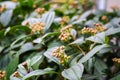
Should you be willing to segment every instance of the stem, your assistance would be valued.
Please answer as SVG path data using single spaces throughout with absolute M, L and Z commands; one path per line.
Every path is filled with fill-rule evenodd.
M 65 77 L 64 80 L 67 80 Z
M 81 51 L 84 56 L 85 54 L 85 53 L 81 47 L 77 45 L 77 48 Z M 76 37 L 75 37 L 72 35 L 73 40 L 75 41 Z
M 59 78 L 61 79 L 59 80 L 63 80 L 65 79 L 61 76 L 61 72 L 59 72 L 57 73 Z
M 85 54 L 85 53 L 80 46 L 77 46 L 77 48 L 81 51 L 84 56 Z

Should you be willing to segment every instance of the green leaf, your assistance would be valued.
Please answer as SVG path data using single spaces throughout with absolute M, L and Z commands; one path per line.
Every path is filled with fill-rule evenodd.
M 82 80 L 93 80 L 97 78 L 98 76 L 91 74 L 93 75 L 84 75 L 82 78 Z
M 4 1 L 0 3 L 1 5 L 4 4 L 6 5 L 6 9 L 8 10 L 17 8 L 16 7 L 17 3 L 12 1 Z
M 22 25 L 25 26 L 27 22 L 28 23 L 29 21 L 29 25 L 32 26 L 32 24 L 37 23 L 35 22 L 40 22 L 41 20 L 41 18 L 33 18 L 29 17 L 31 18 L 25 19 L 22 23 Z
M 80 57 L 82 57 L 83 54 L 78 54 L 80 55 L 75 56 L 70 63 L 70 66 L 77 64 L 78 61 Z
M 3 30 L 0 30 L 0 38 L 2 38 L 4 36 L 5 30 L 1 29 Z
M 120 74 L 119 74 L 114 77 L 109 80 L 119 80 L 120 78 Z
M 3 46 L 0 46 L 0 54 L 4 48 Z
M 38 38 L 34 40 L 33 39 L 33 43 L 37 43 L 40 44 L 41 43 L 43 39 L 41 37 L 39 38 Z
M 24 76 L 22 80 L 25 80 L 29 78 L 34 76 L 38 76 L 39 75 L 40 76 L 41 75 L 54 73 L 53 69 L 49 68 L 47 68 L 43 70 L 36 70 L 31 72 L 25 76 Z
M 6 56 L 0 56 L 0 69 L 2 69 L 6 67 L 9 63 L 11 60 L 11 56 L 8 54 L 4 55 Z
M 9 31 L 10 34 L 18 33 L 19 32 L 23 32 L 30 33 L 31 32 L 30 28 L 26 26 L 17 25 L 12 27 L 11 28 Z
M 84 43 L 85 43 L 84 37 L 81 37 L 77 39 L 68 45 L 80 45 Z
M 54 40 L 48 43 L 48 48 L 50 48 L 58 46 L 62 46 L 63 44 L 62 43 L 57 41 L 58 40 Z
M 71 34 L 75 39 L 77 34 L 77 33 L 75 29 L 71 29 Z
M 19 63 L 18 68 L 17 70 L 21 77 L 23 77 L 28 74 L 28 73 L 25 67 L 21 64 L 20 65 Z
M 96 43 L 104 43 L 105 41 L 105 35 L 106 37 L 105 32 L 101 32 L 103 33 L 99 33 L 94 36 L 92 36 L 85 39 Z
M 21 40 L 27 36 L 25 35 L 20 35 L 16 40 L 11 43 L 10 48 L 12 49 L 16 43 L 20 41 Z
M 6 29 L 4 35 L 6 36 L 8 32 L 9 32 L 11 28 L 9 27 L 7 28 Z
M 6 79 L 9 80 L 10 75 L 15 71 L 19 62 L 19 57 L 14 58 L 11 62 L 10 60 L 10 62 L 5 69 L 6 71 Z
M 0 18 L 0 22 L 3 26 L 7 26 L 9 23 L 11 19 L 13 14 L 13 10 L 6 10 L 8 11 L 4 11 L 1 15 Z
M 27 42 L 29 43 L 25 43 L 24 46 L 23 44 L 20 50 L 21 53 L 23 53 L 32 49 L 33 48 L 33 44 L 31 42 Z
M 57 32 L 49 32 L 51 33 L 46 33 L 45 35 L 34 40 L 32 41 L 35 43 L 36 43 L 40 44 L 43 40 L 45 38 L 52 36 L 59 35 L 61 33 Z
M 39 64 L 40 66 L 40 64 L 43 60 L 44 59 L 43 55 L 40 54 L 35 56 L 31 59 L 27 60 L 27 63 L 29 68 L 33 67 L 37 69 L 39 67 L 35 64 Z
M 106 66 L 105 62 L 102 62 L 104 61 L 98 58 L 96 58 L 96 61 L 94 65 L 96 69 L 99 73 L 99 74 L 104 75 L 102 74 L 106 74 L 104 73 L 107 68 L 107 64 Z
M 86 20 L 86 18 L 94 11 L 90 10 L 88 11 L 87 11 L 81 15 L 81 16 L 78 20 L 73 22 L 72 24 L 78 24 Z
M 31 59 L 31 66 L 32 66 L 38 62 L 39 60 L 43 60 L 43 56 L 42 55 L 38 55 L 36 56 Z
M 45 27 L 44 32 L 45 32 L 49 29 L 51 25 L 54 20 L 55 16 L 55 12 L 50 11 L 42 15 L 42 17 L 41 21 L 45 23 Z
M 21 80 L 21 79 L 16 77 L 10 76 L 10 80 Z
M 13 14 L 13 10 L 16 6 L 16 3 L 14 2 L 9 1 L 5 1 L 1 3 L 0 4 L 5 4 L 6 6 L 6 10 L 5 11 L 1 13 L 0 18 L 0 22 L 3 26 L 7 26 L 11 20 Z
M 114 19 L 113 17 L 109 23 L 115 28 L 120 27 L 119 21 L 120 23 L 120 18 L 118 17 L 114 17 Z
M 106 31 L 105 32 L 105 33 L 107 36 L 117 34 L 115 33 L 120 33 L 120 28 L 111 28 Z
M 91 58 L 87 61 L 84 63 L 85 69 L 89 74 L 93 73 L 91 71 L 93 67 L 95 62 L 95 58 L 93 58 L 95 57 Z
M 62 76 L 70 80 L 81 80 L 82 75 L 84 70 L 84 68 L 83 64 L 79 63 L 76 64 L 68 69 L 66 69 L 63 71 L 62 72 Z
M 26 10 L 31 10 L 33 7 L 34 0 L 20 0 L 20 5 L 23 10 L 28 9 Z
M 59 35 L 61 33 L 59 32 L 49 32 L 51 33 L 47 33 L 42 37 L 45 38 L 51 36 Z
M 106 44 L 102 44 L 104 45 L 99 45 L 95 47 L 84 56 L 79 60 L 79 63 L 83 63 L 90 59 L 91 57 L 102 49 L 106 47 L 108 47 L 108 45 Z

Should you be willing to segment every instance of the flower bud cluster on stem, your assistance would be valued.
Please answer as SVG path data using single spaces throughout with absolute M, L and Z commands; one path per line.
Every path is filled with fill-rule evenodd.
M 69 16 L 66 16 L 62 17 L 62 18 L 60 22 L 61 25 L 65 25 L 64 24 L 69 22 L 70 21 L 70 17 Z
M 35 13 L 36 12 L 40 14 L 44 13 L 45 12 L 45 8 L 39 8 L 35 9 Z
M 59 63 L 65 65 L 67 62 L 68 64 L 68 62 L 70 58 L 70 56 L 67 56 L 65 53 L 65 46 L 59 46 L 61 47 L 57 47 L 52 53 L 52 57 L 53 56 L 59 59 Z
M 30 27 L 32 31 L 31 33 L 39 32 L 43 32 L 45 25 L 45 23 L 41 22 L 37 22 L 35 23 L 31 26 Z
M 6 5 L 4 4 L 2 4 L 0 8 L 0 13 L 4 11 L 6 9 Z
M 68 40 L 71 35 L 70 30 L 71 32 L 72 26 L 73 25 L 69 25 L 64 27 L 63 27 L 60 32 L 62 33 L 60 34 L 59 39 L 62 41 L 68 41 Z
M 22 63 L 21 64 L 25 69 L 27 73 L 30 73 L 30 69 L 29 69 L 26 61 Z M 13 74 L 13 76 L 18 78 L 21 77 L 21 76 L 18 71 L 15 71 Z
M 5 80 L 5 71 L 0 71 L 0 80 Z
M 113 58 L 112 60 L 115 62 L 120 63 L 120 58 Z
M 106 29 L 103 25 L 98 23 L 94 23 L 94 28 L 88 28 L 84 27 L 81 31 L 82 34 L 88 34 L 86 33 L 96 34 L 96 33 L 105 31 Z

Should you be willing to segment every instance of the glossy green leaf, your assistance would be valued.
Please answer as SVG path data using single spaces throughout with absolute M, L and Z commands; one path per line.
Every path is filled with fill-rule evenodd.
M 25 76 L 24 76 L 22 80 L 25 80 L 29 78 L 34 76 L 38 76 L 39 75 L 40 76 L 41 75 L 54 73 L 53 69 L 49 68 L 47 68 L 43 70 L 36 70 L 31 72 Z
M 69 44 L 72 45 L 80 45 L 84 43 L 85 43 L 84 37 L 81 37 L 77 39 L 71 43 Z
M 9 23 L 11 19 L 13 14 L 13 10 L 8 10 L 4 12 L 0 15 L 0 22 L 3 26 L 7 26 Z M 8 14 L 9 14 L 9 15 L 8 16 Z
M 120 33 L 120 28 L 111 28 L 106 31 L 105 32 L 105 33 L 107 36 L 117 34 L 115 33 Z
M 39 55 L 41 54 L 35 56 L 31 59 L 27 60 L 28 67 L 31 68 L 32 67 L 36 68 L 39 67 L 35 64 L 39 64 L 40 66 L 40 64 L 43 60 L 44 59 L 43 55 Z
M 77 33 L 75 29 L 71 29 L 71 34 L 75 39 L 77 34 Z
M 81 80 L 82 75 L 84 70 L 84 66 L 80 63 L 78 63 L 74 65 L 69 68 L 64 70 L 63 72 L 62 70 L 62 76 L 70 80 Z
M 16 43 L 17 45 L 17 41 L 18 42 L 27 36 L 25 35 L 20 35 L 16 40 L 11 43 L 10 47 L 12 50 L 12 48 Z
M 92 36 L 85 39 L 96 43 L 104 43 L 105 41 L 105 36 L 106 36 L 104 32 L 100 33 L 99 33 L 94 36 Z
M 49 29 L 51 25 L 54 20 L 55 16 L 55 12 L 49 11 L 51 12 L 48 12 L 42 15 L 42 17 L 41 21 L 45 23 L 45 27 L 44 32 L 45 32 Z
M 103 48 L 108 47 L 108 45 L 106 44 L 102 44 L 104 45 L 99 45 L 95 47 L 84 56 L 79 60 L 79 63 L 83 63 L 90 59 L 90 58 L 98 52 Z
M 12 27 L 11 28 L 9 31 L 10 34 L 21 32 L 24 33 L 22 32 L 30 33 L 31 32 L 30 28 L 26 26 L 17 25 Z
M 32 41 L 35 43 L 39 43 L 40 44 L 43 40 L 43 39 L 51 36 L 55 36 L 59 34 L 59 32 L 50 32 L 52 33 L 47 33 L 41 37 L 38 38 Z
M 27 43 L 21 46 L 20 52 L 23 53 L 32 49 L 33 48 L 33 44 L 30 42 Z

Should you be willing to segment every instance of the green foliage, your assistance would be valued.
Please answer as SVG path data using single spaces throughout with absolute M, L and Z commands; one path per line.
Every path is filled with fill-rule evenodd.
M 120 11 L 119 9 L 113 10 L 113 12 L 102 11 L 96 10 L 92 10 L 94 2 L 91 0 L 81 0 L 77 1 L 73 0 L 73 3 L 61 3 L 52 1 L 42 0 L 19 0 L 15 1 L 1 1 L 0 4 L 1 5 L 0 10 L 0 71 L 5 71 L 4 80 L 108 80 L 119 80 L 120 77 L 119 64 L 112 61 L 112 59 L 116 57 L 120 57 L 119 54 L 120 46 L 119 44 L 120 40 L 119 35 L 120 37 L 120 14 L 119 16 Z M 1 72 L 0 75 L 1 78 Z

